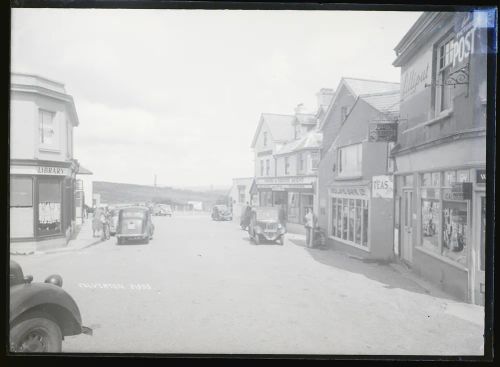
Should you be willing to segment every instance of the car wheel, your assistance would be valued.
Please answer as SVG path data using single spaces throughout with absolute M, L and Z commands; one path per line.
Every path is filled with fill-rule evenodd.
M 258 234 L 256 234 L 254 238 L 255 242 L 256 245 L 260 245 L 261 241 L 260 239 L 260 235 Z
M 53 321 L 47 318 L 39 316 L 22 320 L 15 324 L 10 330 L 10 348 L 12 352 L 33 353 L 46 352 L 51 353 L 61 352 L 62 346 L 62 334 L 58 325 Z

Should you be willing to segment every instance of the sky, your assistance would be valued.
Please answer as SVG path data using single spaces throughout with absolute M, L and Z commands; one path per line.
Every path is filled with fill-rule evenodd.
M 93 180 L 152 185 L 156 174 L 158 185 L 180 187 L 210 186 L 229 187 L 234 177 L 253 177 L 253 155 L 251 144 L 261 113 L 293 114 L 296 106 L 302 102 L 307 110 L 314 113 L 317 107 L 316 93 L 322 88 L 336 88 L 342 76 L 399 82 L 400 70 L 392 66 L 395 56 L 393 49 L 421 14 L 413 12 L 339 11 L 188 10 L 52 9 L 12 9 L 11 71 L 38 75 L 64 83 L 67 93 L 73 96 L 80 124 L 74 131 L 74 158 L 94 173 Z

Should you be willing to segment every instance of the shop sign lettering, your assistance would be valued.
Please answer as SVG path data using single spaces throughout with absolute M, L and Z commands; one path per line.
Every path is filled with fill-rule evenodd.
M 38 174 L 47 175 L 66 175 L 66 171 L 65 168 L 56 167 L 52 167 L 41 166 L 37 167 L 37 172 Z
M 258 184 L 278 185 L 281 184 L 281 185 L 290 184 L 312 184 L 315 180 L 316 179 L 312 177 L 306 178 L 308 177 L 273 177 L 269 178 L 257 178 Z
M 481 184 L 485 184 L 486 182 L 486 170 L 484 169 L 480 169 L 476 170 L 476 183 Z
M 429 62 L 420 70 L 416 71 L 415 69 L 411 69 L 404 74 L 402 78 L 402 89 L 401 91 L 403 99 L 412 94 L 417 90 L 417 88 L 427 82 L 429 78 L 429 73 L 430 67 Z
M 358 188 L 354 187 L 332 187 L 334 188 L 330 188 L 330 193 L 334 195 L 337 194 L 351 196 L 367 196 L 368 194 L 367 189 L 362 187 Z
M 460 16 L 456 24 L 456 34 L 455 39 L 453 43 L 453 48 L 452 63 L 454 69 L 458 63 L 462 63 L 466 59 L 474 52 L 474 37 L 475 29 L 473 25 L 472 18 L 472 13 L 468 12 L 467 14 L 460 18 Z
M 372 198 L 384 198 L 393 199 L 393 176 L 385 175 L 379 176 L 373 176 L 372 181 Z

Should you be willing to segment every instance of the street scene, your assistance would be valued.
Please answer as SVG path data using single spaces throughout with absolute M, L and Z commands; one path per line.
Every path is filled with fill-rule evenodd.
M 457 12 L 278 11 L 139 9 L 14 9 L 12 13 L 12 39 L 10 119 L 10 320 L 10 353 L 115 353 L 289 355 L 376 355 L 485 356 L 485 306 L 493 290 L 486 277 L 494 223 L 486 218 L 494 200 L 487 199 L 486 128 L 489 121 L 488 38 L 496 24 L 496 10 L 479 8 Z

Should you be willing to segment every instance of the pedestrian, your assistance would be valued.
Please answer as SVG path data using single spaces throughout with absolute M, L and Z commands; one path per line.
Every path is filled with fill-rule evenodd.
M 88 207 L 85 203 L 83 206 L 83 216 L 86 220 L 88 217 Z
M 310 248 L 314 247 L 313 246 L 314 236 L 314 230 L 316 222 L 316 218 L 311 208 L 307 208 L 306 210 L 306 214 L 304 218 L 304 223 L 306 231 L 306 246 Z
M 101 224 L 100 219 L 101 209 L 99 208 L 95 208 L 93 212 L 92 228 L 93 230 L 93 237 L 97 237 L 99 232 L 100 232 Z

